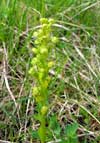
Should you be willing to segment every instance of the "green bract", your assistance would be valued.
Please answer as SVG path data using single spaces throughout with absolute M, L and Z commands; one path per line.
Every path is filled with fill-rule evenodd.
M 32 58 L 31 63 L 31 67 L 29 71 L 30 74 L 34 77 L 35 83 L 34 87 L 33 88 L 33 96 L 35 99 L 37 103 L 37 104 L 40 108 L 38 109 L 38 113 L 41 117 L 40 123 L 39 134 L 41 141 L 41 143 L 44 143 L 46 139 L 46 130 L 43 129 L 46 129 L 45 124 L 45 120 L 48 109 L 48 104 L 47 106 L 48 100 L 48 87 L 50 82 L 49 71 L 52 67 L 53 67 L 54 63 L 53 61 L 49 60 L 50 54 L 51 56 L 52 49 L 58 41 L 57 37 L 53 36 L 52 33 L 52 25 L 54 22 L 54 20 L 52 19 L 41 18 L 40 21 L 41 25 L 41 29 L 40 29 L 33 33 L 34 37 L 36 38 L 35 42 L 35 46 L 36 47 L 32 48 L 32 51 L 35 55 L 36 56 Z

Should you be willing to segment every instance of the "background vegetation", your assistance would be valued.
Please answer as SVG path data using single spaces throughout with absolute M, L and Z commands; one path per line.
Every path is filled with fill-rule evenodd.
M 7 141 L 19 143 L 24 143 L 33 142 L 38 143 L 39 141 L 36 131 L 40 124 L 34 120 L 33 116 L 35 112 L 35 103 L 32 97 L 32 89 L 33 81 L 31 77 L 29 76 L 28 71 L 30 67 L 30 61 L 33 56 L 31 50 L 34 45 L 34 38 L 33 33 L 38 25 L 40 24 L 39 21 L 41 17 L 51 18 L 55 19 L 56 23 L 53 28 L 54 30 L 54 34 L 59 38 L 59 42 L 56 46 L 56 50 L 55 59 L 57 63 L 54 68 L 51 72 L 52 81 L 49 88 L 50 96 L 50 101 L 51 107 L 48 113 L 48 116 L 50 132 L 47 138 L 47 142 L 78 143 L 99 143 L 100 139 L 100 46 L 100 0 L 1 0 L 0 3 L 0 142 Z M 68 140 L 66 142 L 66 136 Z

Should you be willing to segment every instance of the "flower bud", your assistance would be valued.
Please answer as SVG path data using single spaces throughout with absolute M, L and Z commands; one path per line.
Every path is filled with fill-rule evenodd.
M 58 42 L 58 38 L 56 37 L 52 37 L 51 41 L 55 44 Z
M 30 70 L 28 72 L 31 76 L 33 72 L 33 68 L 30 68 Z
M 47 24 L 48 23 L 48 19 L 44 18 L 41 18 L 40 20 L 41 24 Z
M 37 87 L 33 87 L 33 96 L 37 95 L 39 92 L 39 88 Z
M 48 109 L 48 107 L 47 106 L 43 106 L 41 110 L 42 115 L 45 115 L 47 113 Z
M 54 64 L 54 62 L 52 61 L 50 62 L 48 62 L 48 68 L 51 68 Z
M 38 51 L 36 48 L 32 48 L 33 53 L 37 54 L 38 52 Z
M 49 19 L 49 23 L 52 24 L 54 24 L 55 20 L 54 22 L 54 19 L 50 18 L 52 19 Z
M 47 54 L 48 53 L 48 49 L 47 48 L 43 48 L 41 47 L 40 53 L 43 54 Z
M 33 58 L 31 62 L 32 65 L 36 65 L 37 61 L 38 62 L 37 58 Z
M 33 35 L 35 37 L 39 36 L 38 35 L 38 32 L 34 32 Z

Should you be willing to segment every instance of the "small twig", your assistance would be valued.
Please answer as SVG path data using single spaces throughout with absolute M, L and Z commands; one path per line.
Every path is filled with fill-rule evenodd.
M 2 140 L 0 140 L 0 143 L 15 143 L 13 142 Z
M 48 143 L 57 143 L 61 142 L 61 139 L 58 139 L 58 140 L 47 142 Z
M 20 120 L 20 116 L 18 110 L 17 111 L 18 104 L 17 104 L 14 96 L 10 88 L 7 76 L 6 68 L 7 64 L 7 52 L 5 47 L 5 43 L 3 43 L 4 51 L 4 56 L 5 54 L 4 58 L 5 57 L 3 61 L 3 67 L 4 65 L 3 70 L 3 75 L 6 86 L 7 90 L 8 90 L 9 94 L 15 105 L 17 112 L 17 114 L 19 119 L 20 127 L 21 125 Z
M 27 121 L 28 123 L 27 118 L 27 117 L 29 109 L 30 99 L 32 95 L 31 94 L 31 90 L 30 92 L 27 104 L 26 112 L 26 116 L 25 120 L 26 118 L 25 122 L 24 131 L 26 134 Z
M 14 96 L 10 88 L 9 83 L 7 77 L 6 67 L 7 61 L 7 52 L 5 47 L 5 43 L 3 43 L 4 51 L 5 57 L 3 63 L 4 67 L 3 70 L 3 74 L 6 86 L 9 93 L 11 97 L 14 102 L 16 108 L 17 110 L 17 104 Z

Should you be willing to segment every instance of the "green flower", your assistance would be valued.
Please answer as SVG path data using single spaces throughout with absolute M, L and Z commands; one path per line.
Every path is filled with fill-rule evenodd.
M 38 53 L 38 49 L 34 48 L 32 48 L 32 52 L 36 54 Z
M 38 59 L 36 57 L 32 59 L 31 63 L 32 65 L 36 65 L 38 61 Z
M 48 68 L 51 68 L 54 64 L 54 62 L 52 61 L 50 62 L 48 62 Z
M 48 49 L 45 47 L 44 47 L 40 49 L 40 53 L 43 54 L 48 54 Z
M 39 87 L 33 87 L 33 94 L 34 96 L 39 94 Z
M 31 76 L 33 72 L 33 70 L 32 66 L 28 72 Z
M 48 107 L 47 106 L 43 106 L 41 110 L 42 115 L 45 115 L 47 113 L 48 109 Z
M 44 18 L 41 18 L 40 20 L 41 24 L 48 24 L 48 19 Z
M 49 23 L 52 24 L 56 23 L 55 22 L 54 19 L 49 19 Z
M 34 32 L 33 35 L 34 37 L 38 37 L 38 32 Z
M 51 41 L 55 44 L 58 42 L 58 38 L 56 37 L 52 37 Z

